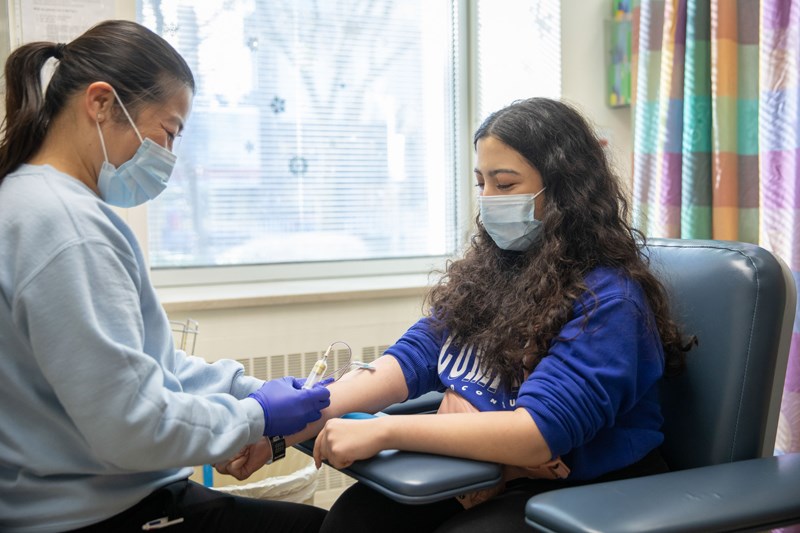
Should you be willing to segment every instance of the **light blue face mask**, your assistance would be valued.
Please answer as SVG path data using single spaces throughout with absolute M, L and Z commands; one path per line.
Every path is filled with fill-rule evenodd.
M 534 194 L 503 195 L 479 196 L 480 217 L 483 225 L 495 243 L 502 249 L 512 251 L 527 251 L 536 240 L 541 230 L 541 221 L 534 218 L 535 198 L 543 192 L 545 188 Z
M 109 204 L 124 208 L 137 206 L 158 196 L 166 187 L 175 165 L 177 159 L 176 155 L 148 138 L 144 140 L 113 87 L 112 89 L 116 99 L 137 135 L 141 144 L 132 158 L 117 168 L 109 162 L 102 132 L 98 121 L 96 122 L 105 160 L 102 165 L 98 177 L 98 187 L 102 198 Z

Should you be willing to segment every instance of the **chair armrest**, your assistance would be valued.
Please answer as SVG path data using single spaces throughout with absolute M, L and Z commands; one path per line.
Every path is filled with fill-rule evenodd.
M 408 504 L 423 504 L 454 497 L 460 494 L 493 486 L 500 482 L 502 478 L 501 465 L 459 458 L 394 450 L 384 450 L 373 458 L 356 462 L 341 471 L 366 485 L 396 501 Z M 314 439 L 310 439 L 294 446 L 308 455 L 313 455 Z
M 537 495 L 529 500 L 525 509 L 526 523 L 540 531 L 563 532 L 613 531 L 619 533 L 668 532 L 704 532 L 765 530 L 800 521 L 800 453 L 716 465 L 644 477 L 557 490 Z
M 422 395 L 417 398 L 394 404 L 381 411 L 384 413 L 393 415 L 398 414 L 422 414 L 435 412 L 438 408 L 445 393 L 435 391 L 431 391 Z

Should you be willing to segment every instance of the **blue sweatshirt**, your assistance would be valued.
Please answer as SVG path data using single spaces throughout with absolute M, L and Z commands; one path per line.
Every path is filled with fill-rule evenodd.
M 664 371 L 664 353 L 652 313 L 639 286 L 613 269 L 599 268 L 587 275 L 586 282 L 590 290 L 573 304 L 573 315 L 550 345 L 546 355 L 522 384 L 509 390 L 500 386 L 499 378 L 483 368 L 479 351 L 472 348 L 455 346 L 447 332 L 436 332 L 431 326 L 431 318 L 422 318 L 386 351 L 399 361 L 409 388 L 409 398 L 414 398 L 429 391 L 451 389 L 459 393 L 481 411 L 497 411 L 524 408 L 532 417 L 554 456 L 560 456 L 571 469 L 570 480 L 586 480 L 635 463 L 663 442 L 662 419 L 656 386 Z
M 0 531 L 63 531 L 103 520 L 131 506 L 161 486 L 192 475 L 189 466 L 215 462 L 231 456 L 263 435 L 264 415 L 257 401 L 245 397 L 264 382 L 244 375 L 242 366 L 230 360 L 210 364 L 175 349 L 169 323 L 148 277 L 148 270 L 133 234 L 111 208 L 83 183 L 50 167 L 24 165 L 0 183 L 0 429 Z

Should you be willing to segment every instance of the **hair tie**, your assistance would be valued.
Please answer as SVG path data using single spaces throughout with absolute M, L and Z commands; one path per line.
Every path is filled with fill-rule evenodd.
M 54 58 L 59 60 L 63 59 L 64 51 L 67 45 L 64 43 L 57 43 L 54 50 L 53 55 Z

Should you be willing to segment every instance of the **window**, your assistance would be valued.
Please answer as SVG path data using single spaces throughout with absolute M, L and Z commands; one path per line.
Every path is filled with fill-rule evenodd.
M 559 3 L 555 0 L 458 1 L 448 0 L 319 1 L 231 0 L 224 2 L 197 2 L 193 0 L 138 0 L 138 20 L 165 37 L 183 54 L 195 74 L 197 87 L 192 114 L 178 149 L 178 164 L 166 192 L 148 205 L 149 253 L 152 268 L 174 273 L 172 284 L 196 278 L 184 274 L 202 267 L 248 267 L 255 277 L 270 277 L 268 267 L 283 265 L 285 273 L 315 265 L 327 272 L 337 263 L 356 261 L 359 267 L 424 259 L 426 270 L 433 261 L 457 253 L 465 227 L 471 224 L 470 134 L 484 114 L 515 99 L 537 94 L 559 96 Z M 468 44 L 477 45 L 478 99 L 474 99 L 466 74 Z M 468 39 L 469 27 L 477 27 L 478 39 Z M 469 115 L 477 107 L 477 120 Z

